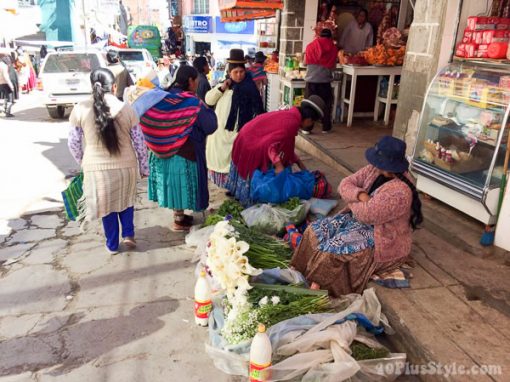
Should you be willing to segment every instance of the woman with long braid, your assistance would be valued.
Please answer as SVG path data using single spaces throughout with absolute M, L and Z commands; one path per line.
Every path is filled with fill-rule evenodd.
M 386 135 L 374 147 L 367 150 L 365 156 L 370 164 L 340 182 L 339 192 L 348 205 L 344 211 L 331 218 L 326 218 L 313 223 L 306 230 L 290 264 L 304 274 L 313 289 L 328 289 L 333 297 L 352 293 L 361 293 L 372 276 L 394 271 L 404 264 L 411 251 L 412 232 L 423 220 L 419 196 L 407 173 L 409 164 L 405 157 L 406 145 L 402 140 Z
M 136 246 L 134 230 L 134 205 L 136 194 L 136 184 L 138 172 L 143 176 L 148 176 L 147 152 L 138 122 L 138 118 L 131 106 L 120 101 L 114 95 L 116 91 L 115 78 L 111 70 L 101 68 L 91 72 L 92 96 L 75 106 L 70 116 L 71 129 L 68 142 L 71 153 L 77 162 L 81 164 L 84 176 L 83 181 L 83 198 L 79 201 L 80 219 L 86 221 L 101 218 L 106 238 L 106 249 L 112 254 L 117 254 L 119 247 L 119 220 L 122 227 L 123 244 L 131 250 Z

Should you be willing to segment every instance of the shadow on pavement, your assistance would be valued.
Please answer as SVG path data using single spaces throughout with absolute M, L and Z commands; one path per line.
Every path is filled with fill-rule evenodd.
M 2 357 L 2 362 L 0 366 L 0 376 L 6 376 L 28 371 L 35 372 L 42 369 L 58 366 L 48 374 L 55 376 L 66 374 L 79 367 L 119 347 L 152 334 L 164 327 L 164 323 L 159 317 L 174 312 L 180 304 L 176 299 L 161 298 L 157 300 L 139 305 L 130 310 L 129 315 L 81 322 L 85 315 L 82 313 L 70 315 L 66 317 L 53 318 L 47 321 L 44 328 L 35 333 L 23 337 L 19 337 L 0 342 L 0 353 Z
M 79 170 L 79 166 L 74 159 L 70 153 L 68 147 L 67 143 L 67 139 L 60 139 L 58 143 L 52 142 L 33 142 L 39 145 L 48 147 L 48 149 L 43 151 L 42 154 L 45 157 L 51 162 L 67 177 L 73 176 L 78 174 Z
M 68 121 L 70 113 L 72 109 L 67 109 L 65 114 L 62 119 L 54 119 L 50 117 L 45 107 L 35 107 L 33 108 L 24 109 L 20 110 L 16 110 L 16 108 L 13 108 L 14 117 L 8 119 L 14 121 L 39 122 L 44 122 L 59 123 Z
M 150 277 L 180 269 L 190 267 L 190 260 L 176 260 L 165 263 L 143 267 L 138 267 L 123 271 L 96 276 L 91 276 L 80 279 L 80 291 L 113 285 L 121 283 L 126 283 L 132 280 L 139 279 L 143 277 Z M 11 293 L 0 293 L 0 311 L 4 309 L 8 309 L 12 307 L 14 303 L 20 306 L 19 302 L 22 301 L 27 304 L 36 301 L 49 297 L 49 293 L 53 290 L 57 290 L 61 288 L 63 284 L 49 284 L 44 289 L 40 288 L 33 288 Z M 115 256 L 120 257 L 122 254 Z

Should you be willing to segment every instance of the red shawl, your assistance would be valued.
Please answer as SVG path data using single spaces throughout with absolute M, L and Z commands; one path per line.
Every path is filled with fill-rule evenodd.
M 295 138 L 301 126 L 301 114 L 298 108 L 294 107 L 289 110 L 274 111 L 259 115 L 244 126 L 237 136 L 234 142 L 232 152 L 232 162 L 237 168 L 239 175 L 244 179 L 248 179 L 256 169 L 267 171 L 270 161 L 268 154 L 269 147 L 275 143 L 280 143 L 280 148 L 284 154 L 283 160 L 285 167 L 293 163 L 289 163 L 295 158 L 294 152 L 295 146 Z
M 336 64 L 337 54 L 338 52 L 336 46 L 333 42 L 331 38 L 319 37 L 307 45 L 306 50 L 306 64 L 309 65 L 311 64 L 320 65 L 330 69 L 334 68 Z

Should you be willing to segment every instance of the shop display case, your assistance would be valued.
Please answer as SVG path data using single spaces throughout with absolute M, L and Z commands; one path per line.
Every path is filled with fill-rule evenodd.
M 278 24 L 275 18 L 264 20 L 259 20 L 257 23 L 257 31 L 258 37 L 257 50 L 265 53 L 263 54 L 269 55 L 277 49 L 278 33 Z
M 417 188 L 435 198 L 440 200 L 486 224 L 495 223 L 508 132 L 506 128 L 508 119 L 510 98 L 510 73 L 503 70 L 460 62 L 450 64 L 439 72 L 430 84 L 420 119 L 420 125 L 412 161 L 412 168 L 417 177 Z

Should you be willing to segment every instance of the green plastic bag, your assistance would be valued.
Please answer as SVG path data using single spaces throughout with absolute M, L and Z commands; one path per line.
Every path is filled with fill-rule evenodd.
M 78 200 L 82 197 L 83 193 L 83 173 L 81 173 L 74 177 L 69 185 L 66 190 L 62 191 L 62 196 L 65 208 L 66 214 L 68 219 L 73 221 L 77 219 L 79 214 L 78 207 Z

